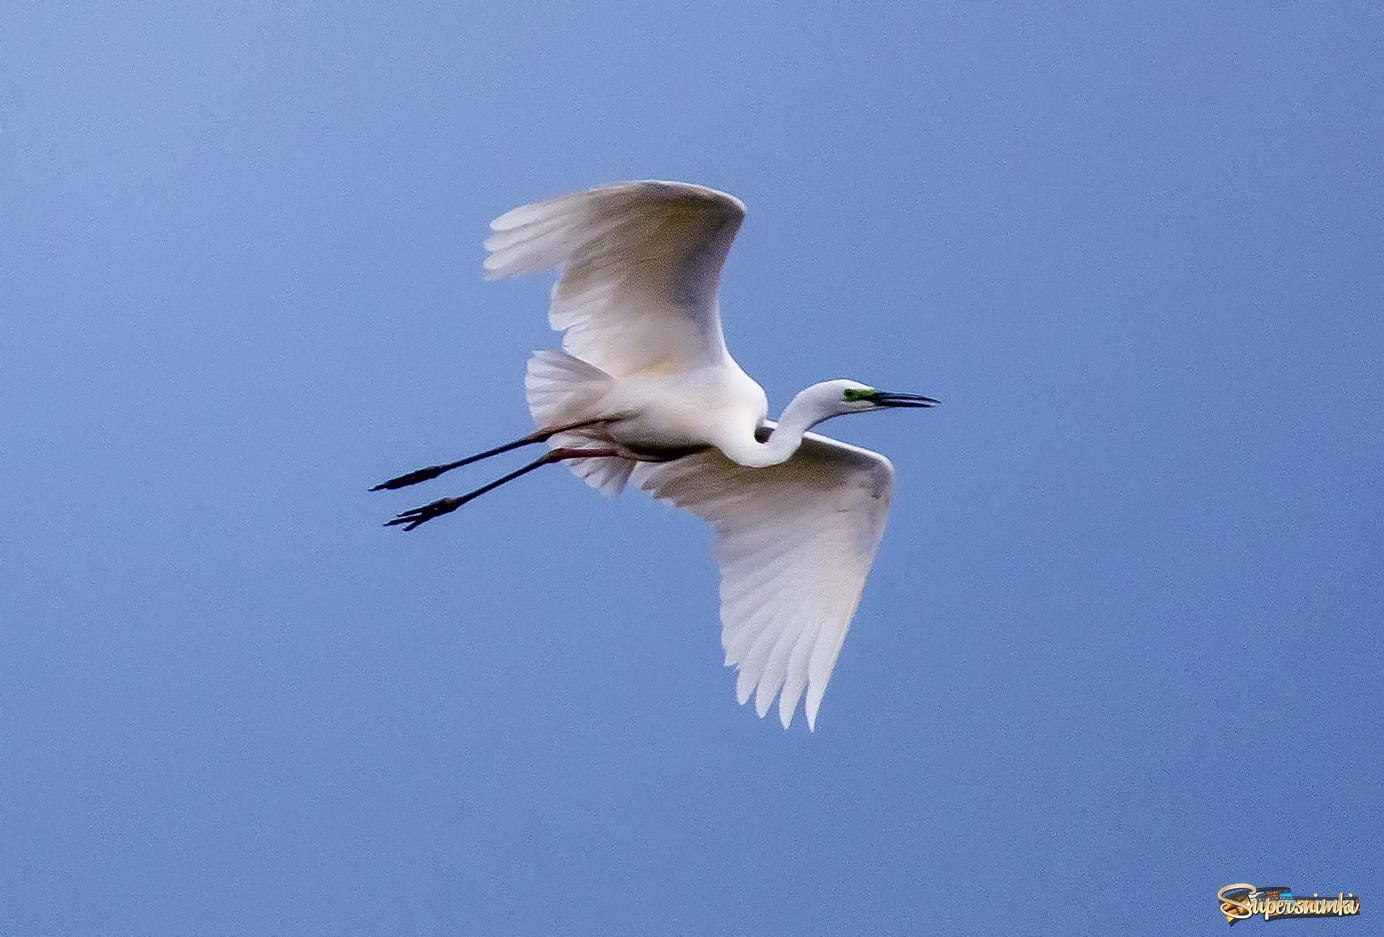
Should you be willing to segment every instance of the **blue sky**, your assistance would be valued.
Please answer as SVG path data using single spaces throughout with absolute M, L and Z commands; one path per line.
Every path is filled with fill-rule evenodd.
M 1365 895 L 1365 916 L 1383 914 L 1379 623 L 1384 614 L 1384 353 L 1381 184 L 1384 15 L 1373 5 L 956 3 L 842 9 L 691 5 L 23 5 L 7 14 L 0 67 L 0 501 L 0 934 L 913 935 L 923 933 L 1215 932 L 1215 890 L 1234 881 Z M 480 241 L 489 218 L 525 201 L 616 179 L 683 178 L 735 192 L 751 209 L 726 271 L 721 299 L 730 347 L 779 408 L 804 384 L 840 376 L 943 398 L 941 409 L 838 421 L 830 431 L 889 454 L 899 472 L 890 527 L 814 733 L 753 718 L 721 665 L 708 531 L 635 493 L 607 502 L 562 471 L 536 475 L 407 536 L 379 527 L 394 512 L 488 479 L 496 465 L 399 495 L 365 493 L 380 478 L 510 439 L 529 426 L 519 382 L 528 351 L 554 343 L 543 318 L 548 278 L 484 285 Z M 1278 927 L 1358 935 L 1366 921 L 1314 921 Z

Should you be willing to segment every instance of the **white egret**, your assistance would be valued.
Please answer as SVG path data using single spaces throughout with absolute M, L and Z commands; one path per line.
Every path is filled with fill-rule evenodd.
M 529 360 L 525 385 L 537 432 L 462 460 L 417 470 L 375 486 L 373 490 L 401 488 L 524 445 L 548 443 L 546 455 L 466 495 L 437 500 L 386 522 L 410 530 L 540 466 L 564 461 L 591 486 L 613 496 L 629 481 L 710 523 L 716 536 L 712 554 L 720 570 L 722 637 L 726 665 L 738 668 L 737 699 L 743 704 L 753 692 L 761 718 L 777 696 L 780 721 L 787 728 L 805 692 L 805 716 L 811 729 L 881 538 L 893 480 L 892 466 L 884 456 L 807 431 L 830 417 L 898 407 L 930 407 L 938 401 L 920 395 L 885 392 L 855 381 L 833 380 L 811 385 L 790 401 L 776 424 L 767 420 L 767 395 L 730 356 L 722 334 L 716 292 L 723 263 L 744 215 L 744 204 L 726 193 L 687 183 L 646 181 L 605 186 L 516 208 L 492 221 L 485 265 L 488 280 L 562 267 L 551 297 L 550 324 L 564 334 L 561 348 L 536 351 Z

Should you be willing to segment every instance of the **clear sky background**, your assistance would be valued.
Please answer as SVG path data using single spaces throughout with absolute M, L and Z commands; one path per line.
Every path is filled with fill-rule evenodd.
M 974 0 L 845 10 L 844 5 L 10 4 L 0 32 L 0 927 L 4 935 L 815 935 L 1223 933 L 1214 892 L 1232 881 L 1365 895 L 1365 921 L 1277 924 L 1315 935 L 1377 931 L 1384 909 L 1380 619 L 1384 616 L 1384 211 L 1384 16 L 1376 3 L 995 3 Z M 528 351 L 556 342 L 544 320 L 549 277 L 484 285 L 480 244 L 488 219 L 517 204 L 606 181 L 681 178 L 733 191 L 751 207 L 722 284 L 728 343 L 779 409 L 801 385 L 840 376 L 943 398 L 942 408 L 841 420 L 830 431 L 889 454 L 899 471 L 890 526 L 813 735 L 737 708 L 721 659 L 708 530 L 636 492 L 605 501 L 562 470 L 541 473 L 407 536 L 379 525 L 396 511 L 474 486 L 515 463 L 489 464 L 404 493 L 366 494 L 370 483 L 527 432 L 520 380 Z

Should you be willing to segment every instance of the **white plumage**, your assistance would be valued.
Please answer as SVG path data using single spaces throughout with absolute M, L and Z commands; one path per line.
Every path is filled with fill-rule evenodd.
M 726 665 L 738 668 L 737 700 L 744 704 L 754 692 L 757 713 L 764 717 L 780 688 L 778 713 L 786 729 L 805 689 L 808 726 L 814 727 L 817 711 L 852 619 L 884 529 L 893 478 L 892 464 L 879 454 L 809 432 L 790 461 L 759 469 L 741 467 L 712 450 L 667 463 L 641 465 L 636 479 L 650 493 L 709 522 L 716 536 L 712 554 L 721 574 L 722 643 Z
M 376 487 L 395 489 L 525 444 L 547 441 L 550 454 L 466 496 L 442 499 L 389 521 L 410 529 L 542 464 L 563 461 L 597 490 L 617 495 L 630 479 L 653 495 L 708 521 L 716 536 L 712 554 L 721 572 L 722 641 L 726 665 L 738 668 L 737 697 L 742 704 L 753 694 L 759 716 L 765 716 L 777 695 L 779 718 L 786 729 L 802 697 L 808 724 L 812 727 L 881 538 L 892 488 L 893 466 L 879 454 L 806 431 L 831 416 L 896 407 L 931 407 L 932 398 L 881 391 L 851 380 L 816 383 L 796 396 L 776 423 L 769 422 L 764 391 L 735 363 L 724 343 L 716 293 L 723 263 L 744 216 L 744 204 L 726 193 L 685 183 L 646 181 L 611 185 L 517 208 L 492 221 L 485 270 L 490 280 L 561 267 L 551 300 L 549 323 L 563 334 L 563 348 L 538 351 L 530 360 L 525 384 L 538 433 L 474 457 L 413 472 Z
M 744 216 L 744 204 L 721 192 L 688 184 L 647 182 L 613 185 L 517 208 L 495 219 L 485 246 L 490 253 L 483 266 L 489 280 L 563 266 L 563 272 L 552 292 L 549 320 L 553 329 L 564 332 L 564 350 L 616 377 L 625 377 L 653 367 L 684 368 L 718 364 L 727 356 L 716 304 L 716 291 L 723 262 Z

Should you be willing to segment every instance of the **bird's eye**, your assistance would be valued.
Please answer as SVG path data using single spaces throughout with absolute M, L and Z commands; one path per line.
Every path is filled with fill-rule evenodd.
M 843 396 L 845 402 L 855 402 L 871 400 L 877 392 L 874 388 L 849 388 L 844 391 Z

